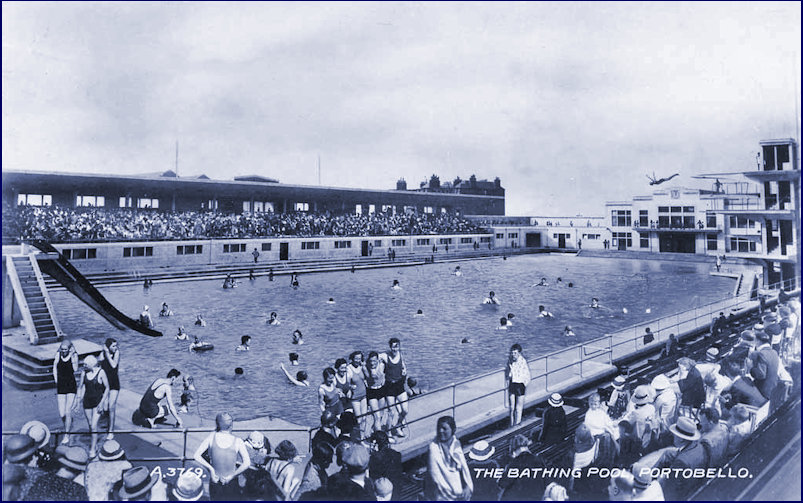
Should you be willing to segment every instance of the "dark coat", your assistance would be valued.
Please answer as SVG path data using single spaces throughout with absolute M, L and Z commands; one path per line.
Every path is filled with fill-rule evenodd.
M 365 486 L 363 487 L 352 481 L 344 471 L 340 471 L 329 478 L 326 493 L 327 499 L 335 501 L 376 501 L 376 496 L 373 483 L 367 476 L 365 479 Z
M 749 377 L 740 377 L 734 381 L 730 388 L 731 400 L 726 404 L 726 408 L 730 408 L 734 405 L 740 403 L 756 407 L 760 407 L 765 404 L 767 400 L 761 393 Z
M 492 459 L 481 461 L 476 461 L 469 458 L 467 460 L 474 486 L 474 490 L 472 494 L 471 501 L 497 501 L 500 490 L 497 479 L 492 476 L 485 476 L 488 474 L 483 470 L 495 470 L 500 468 L 498 462 Z M 482 470 L 478 477 L 475 468 Z
M 555 444 L 561 441 L 565 438 L 567 431 L 566 415 L 563 407 L 554 407 L 550 406 L 544 411 L 542 423 L 542 429 L 539 440 L 546 445 L 550 445 Z
M 705 401 L 706 396 L 703 379 L 696 367 L 692 367 L 689 371 L 685 379 L 681 379 L 678 383 L 681 393 L 681 406 L 689 406 L 695 408 L 700 408 Z
M 384 477 L 388 479 L 392 482 L 394 489 L 394 495 L 399 495 L 403 479 L 402 457 L 400 452 L 396 451 L 389 447 L 385 447 L 384 449 L 371 453 L 369 465 L 369 473 L 372 480 L 375 481 L 380 478 Z
M 781 363 L 777 352 L 768 346 L 762 346 L 761 350 L 754 352 L 751 356 L 753 366 L 750 372 L 756 386 L 765 398 L 770 399 L 779 381 L 778 372 L 778 367 Z
M 708 453 L 699 441 L 695 441 L 682 448 L 671 464 L 670 468 L 688 469 L 707 468 L 709 463 L 709 458 Z M 699 483 L 699 479 L 678 477 L 668 478 L 664 487 L 665 497 L 666 501 L 683 501 L 691 489 Z
M 514 458 L 510 459 L 504 470 L 503 476 L 499 481 L 499 485 L 503 490 L 500 501 L 517 501 L 539 499 L 543 497 L 547 482 L 543 477 L 524 476 L 516 478 L 506 477 L 511 468 L 517 468 L 520 475 L 524 469 L 545 468 L 546 464 L 541 457 L 534 454 L 528 451 L 521 454 Z

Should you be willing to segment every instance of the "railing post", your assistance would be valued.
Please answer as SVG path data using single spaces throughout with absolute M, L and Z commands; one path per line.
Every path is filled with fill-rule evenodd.
M 185 466 L 186 461 L 187 433 L 187 428 L 183 428 L 183 441 L 182 462 L 182 468 L 186 467 Z
M 584 349 L 586 345 L 582 344 L 578 346 L 579 355 L 580 375 L 581 380 L 583 377 L 583 365 L 585 354 L 586 353 Z
M 456 398 L 456 385 L 452 385 L 452 416 L 456 423 L 456 404 L 455 406 Z
M 609 365 L 612 365 L 613 355 L 613 338 L 611 335 L 607 335 L 608 340 L 609 352 Z

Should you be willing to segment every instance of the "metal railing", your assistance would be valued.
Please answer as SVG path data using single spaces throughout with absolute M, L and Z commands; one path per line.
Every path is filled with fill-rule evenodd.
M 728 312 L 734 309 L 742 309 L 755 302 L 749 298 L 749 293 L 735 298 L 731 297 L 698 306 L 686 311 L 635 324 L 610 334 L 528 360 L 531 376 L 530 384 L 543 379 L 543 392 L 547 395 L 554 390 L 558 390 L 567 372 L 582 380 L 589 363 L 612 365 L 614 360 L 650 347 L 658 347 L 666 342 L 670 333 L 681 334 L 695 331 L 710 326 L 713 317 L 720 312 Z M 473 376 L 411 398 L 421 405 L 426 400 L 440 404 L 406 422 L 408 429 L 414 425 L 449 412 L 459 425 L 476 418 L 478 414 L 469 415 L 458 420 L 458 411 L 501 394 L 502 403 L 487 404 L 480 409 L 487 412 L 500 407 L 504 410 L 507 391 L 504 386 L 505 369 L 497 369 Z M 154 458 L 127 458 L 132 461 L 181 461 L 182 465 L 193 458 L 187 456 L 187 435 L 195 433 L 211 433 L 214 427 L 201 428 L 181 428 L 150 430 L 146 429 L 114 430 L 114 434 L 182 434 L 182 456 L 169 456 Z M 302 428 L 258 428 L 260 432 L 274 434 L 291 433 L 306 436 L 310 450 L 313 435 L 320 428 L 314 427 Z M 769 290 L 787 289 L 796 287 L 795 277 L 763 288 Z M 357 417 L 365 418 L 394 409 L 397 405 L 387 405 L 376 410 L 372 410 Z M 642 343 L 645 327 L 650 327 L 655 340 L 646 344 Z M 54 432 L 55 442 L 63 435 L 89 435 L 88 431 L 76 432 Z M 256 428 L 234 428 L 235 432 L 250 432 Z M 18 434 L 14 431 L 2 431 L 2 436 Z M 503 418 L 507 413 L 500 411 L 496 420 Z M 502 386 L 488 385 L 495 381 Z M 537 394 L 532 392 L 528 390 L 528 396 Z M 94 434 L 105 434 L 101 431 Z

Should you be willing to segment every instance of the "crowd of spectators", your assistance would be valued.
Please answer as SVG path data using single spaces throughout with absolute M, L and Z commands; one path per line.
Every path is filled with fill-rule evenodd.
M 55 206 L 12 206 L 3 207 L 3 235 L 5 239 L 42 239 L 52 242 L 140 240 L 163 240 L 225 238 L 251 238 L 281 236 L 344 236 L 462 234 L 483 232 L 482 228 L 470 221 L 449 213 L 425 214 L 403 214 L 375 213 L 368 215 L 319 213 L 311 212 L 277 213 L 270 212 L 237 214 L 208 211 L 188 211 L 176 212 L 153 210 L 90 208 L 67 208 Z

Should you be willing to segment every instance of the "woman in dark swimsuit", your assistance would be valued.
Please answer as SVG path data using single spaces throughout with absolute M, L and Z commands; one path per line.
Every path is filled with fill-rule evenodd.
M 182 428 L 183 422 L 176 411 L 172 399 L 171 387 L 181 374 L 177 369 L 171 369 L 168 373 L 166 378 L 158 378 L 151 384 L 143 396 L 139 405 L 138 412 L 146 419 L 149 426 L 153 428 L 156 420 L 165 417 L 169 411 L 177 421 L 177 426 Z M 167 406 L 167 411 L 160 405 L 161 399 L 165 399 Z
M 119 372 L 120 355 L 118 342 L 112 338 L 107 338 L 101 356 L 100 364 L 106 375 L 109 386 L 109 397 L 107 402 L 105 411 L 109 416 L 109 425 L 106 440 L 112 440 L 116 416 L 116 404 L 120 389 Z
M 109 384 L 105 373 L 99 365 L 97 358 L 93 355 L 89 355 L 84 359 L 85 369 L 81 379 L 81 386 L 78 395 L 82 397 L 82 401 L 85 415 L 89 428 L 91 443 L 90 451 L 89 455 L 90 459 L 95 457 L 97 450 L 97 436 L 96 434 L 100 411 L 104 409 L 108 400 Z
M 78 355 L 71 341 L 65 339 L 61 343 L 58 352 L 55 357 L 53 367 L 53 374 L 57 389 L 57 397 L 59 413 L 67 433 L 62 440 L 63 444 L 71 443 L 71 437 L 69 434 L 72 422 L 72 410 L 74 403 L 77 390 L 75 378 L 75 373 L 78 367 Z

